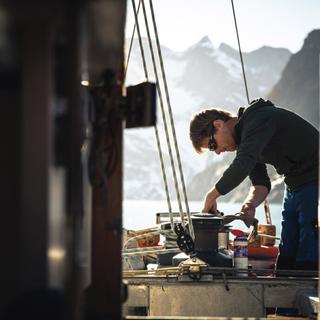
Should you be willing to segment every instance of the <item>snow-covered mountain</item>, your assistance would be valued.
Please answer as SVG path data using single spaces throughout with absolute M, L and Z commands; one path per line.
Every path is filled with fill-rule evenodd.
M 193 113 L 205 107 L 214 106 L 225 108 L 236 114 L 238 107 L 246 103 L 246 98 L 238 52 L 226 44 L 222 44 L 216 49 L 207 36 L 183 52 L 175 52 L 165 47 L 162 50 L 175 126 L 185 179 L 187 186 L 195 176 L 218 160 L 211 154 L 205 154 L 200 156 L 194 152 L 188 134 L 189 121 Z M 124 161 L 124 199 L 165 199 L 162 176 L 154 132 L 154 128 L 130 129 L 125 130 Z M 257 50 L 243 54 L 250 98 L 259 96 L 264 97 L 278 81 L 285 66 L 291 54 L 288 50 L 280 48 L 263 47 Z M 134 41 L 127 73 L 126 85 L 135 84 L 145 80 L 140 48 L 137 41 Z M 173 186 L 173 179 L 163 127 L 163 123 L 158 102 L 158 127 L 161 134 L 161 144 L 164 155 L 170 189 L 173 199 L 175 199 L 175 192 Z M 148 78 L 151 82 L 155 80 L 148 43 L 144 38 L 143 43 L 147 60 Z M 198 192 L 188 186 L 188 192 L 192 190 L 191 199 L 203 199 L 203 191 Z M 167 104 L 164 96 L 164 107 L 167 111 Z M 169 124 L 168 112 L 166 118 Z M 158 66 L 158 72 L 160 77 L 160 70 Z
M 316 127 L 319 128 L 319 66 L 320 44 L 320 29 L 316 29 L 309 33 L 305 40 L 302 48 L 296 54 L 292 55 L 287 65 L 283 71 L 281 79 L 272 90 L 269 96 L 270 99 L 279 105 L 283 106 L 297 113 Z

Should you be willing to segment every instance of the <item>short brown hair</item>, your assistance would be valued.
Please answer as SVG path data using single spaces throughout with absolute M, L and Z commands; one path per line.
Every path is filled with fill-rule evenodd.
M 209 137 L 211 130 L 212 122 L 215 120 L 222 120 L 225 122 L 231 118 L 231 114 L 229 112 L 219 109 L 213 108 L 211 109 L 205 109 L 193 115 L 193 116 L 190 122 L 189 133 L 194 149 L 199 153 L 202 153 L 201 144 L 204 138 Z

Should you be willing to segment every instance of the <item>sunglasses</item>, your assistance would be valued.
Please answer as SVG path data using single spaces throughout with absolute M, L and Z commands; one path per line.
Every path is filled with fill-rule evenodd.
M 214 130 L 212 130 L 212 131 L 209 135 L 208 149 L 211 151 L 215 151 L 216 148 L 217 150 L 217 144 L 214 138 Z

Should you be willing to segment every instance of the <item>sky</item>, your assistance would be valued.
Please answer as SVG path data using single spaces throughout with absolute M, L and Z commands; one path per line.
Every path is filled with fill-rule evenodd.
M 234 0 L 242 51 L 248 52 L 259 48 L 264 45 L 287 48 L 293 53 L 299 51 L 303 45 L 303 41 L 309 32 L 314 29 L 320 29 L 320 0 Z M 237 49 L 237 42 L 231 4 L 231 0 L 153 0 L 160 43 L 176 51 L 182 51 L 199 41 L 203 37 L 207 35 L 215 47 L 219 46 L 221 41 Z M 130 0 L 128 0 L 127 14 L 126 37 L 131 38 L 134 23 L 134 16 Z M 143 20 L 139 18 L 142 36 L 146 36 Z M 136 0 L 136 6 L 138 6 L 138 0 Z M 146 5 L 150 2 L 145 0 Z

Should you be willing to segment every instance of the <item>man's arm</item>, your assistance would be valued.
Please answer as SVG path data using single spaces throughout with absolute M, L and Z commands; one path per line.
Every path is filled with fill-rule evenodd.
M 252 217 L 256 216 L 255 215 L 255 208 L 257 208 L 266 198 L 269 192 L 268 188 L 266 186 L 262 185 L 256 185 L 251 187 L 247 197 L 245 200 L 243 206 L 242 204 L 241 212 L 243 212 L 247 214 Z
M 216 200 L 220 195 L 220 193 L 214 188 L 212 188 L 212 189 L 208 191 L 205 197 L 204 204 L 204 208 L 200 211 L 204 213 L 209 213 L 218 214 L 217 208 L 217 204 Z
M 267 173 L 265 164 L 257 163 L 259 156 L 272 137 L 275 132 L 275 124 L 272 118 L 271 119 L 268 114 L 257 119 L 254 118 L 249 121 L 246 128 L 242 134 L 241 141 L 236 157 L 230 166 L 224 173 L 221 179 L 216 183 L 215 187 L 208 191 L 206 195 L 202 212 L 213 213 L 217 213 L 217 205 L 216 200 L 220 195 L 224 195 L 226 194 L 236 187 L 249 175 L 253 185 L 265 185 L 265 175 L 268 180 L 270 185 L 270 181 Z M 270 186 L 265 187 L 270 191 Z
M 248 195 L 244 202 L 243 207 L 242 205 L 241 211 L 248 214 L 253 217 L 255 216 L 255 208 L 259 206 L 266 198 L 271 188 L 270 179 L 268 175 L 266 165 L 263 163 L 256 163 L 255 167 L 251 172 L 249 176 L 252 183 L 253 187 L 251 187 Z

